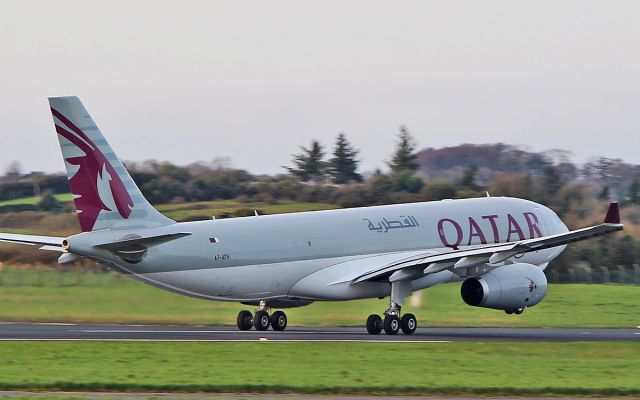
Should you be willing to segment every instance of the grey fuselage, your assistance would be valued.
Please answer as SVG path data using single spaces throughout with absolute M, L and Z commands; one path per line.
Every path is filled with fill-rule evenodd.
M 155 286 L 183 294 L 213 300 L 251 302 L 270 299 L 293 300 L 345 300 L 389 295 L 390 284 L 381 282 L 350 283 L 358 275 L 380 266 L 386 257 L 398 258 L 398 252 L 406 255 L 444 252 L 481 244 L 501 243 L 566 232 L 567 228 L 552 210 L 531 201 L 500 197 L 481 198 L 404 204 L 179 223 L 154 227 L 124 225 L 105 230 L 84 233 L 69 237 L 71 251 L 103 263 Z M 97 249 L 94 245 L 115 241 L 132 234 L 144 237 L 181 232 L 191 234 L 182 238 L 150 247 L 146 256 L 139 263 L 129 263 L 107 250 Z M 544 267 L 565 248 L 560 247 L 526 254 L 517 260 Z M 449 270 L 412 281 L 412 289 L 416 290 L 460 278 Z

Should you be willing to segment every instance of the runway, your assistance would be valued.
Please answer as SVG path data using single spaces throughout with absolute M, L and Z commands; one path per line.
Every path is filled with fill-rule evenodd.
M 233 326 L 189 326 L 70 324 L 0 322 L 0 341 L 102 341 L 205 342 L 334 342 L 445 343 L 449 342 L 528 341 L 566 342 L 587 341 L 640 342 L 640 329 L 556 329 L 534 328 L 419 328 L 414 335 L 368 335 L 364 327 L 290 327 L 285 332 L 263 331 L 239 331 Z

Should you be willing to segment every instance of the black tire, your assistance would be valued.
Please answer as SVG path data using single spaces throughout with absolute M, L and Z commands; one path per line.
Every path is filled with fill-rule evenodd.
M 417 321 L 416 317 L 412 314 L 408 313 L 403 315 L 400 321 L 400 326 L 404 334 L 409 335 L 413 334 L 416 331 L 417 327 Z
M 262 310 L 260 310 L 255 313 L 253 320 L 255 328 L 258 331 L 266 331 L 269 327 L 270 323 L 271 323 L 269 315 L 266 311 Z
M 384 330 L 387 335 L 395 335 L 399 332 L 400 328 L 400 322 L 397 316 L 395 315 L 388 315 L 386 316 L 385 316 L 383 324 Z
M 286 314 L 282 311 L 277 311 L 272 314 L 271 319 L 271 324 L 274 331 L 283 331 L 286 329 L 287 325 L 287 318 Z
M 524 312 L 524 308 L 518 308 L 514 310 L 513 309 L 514 314 L 519 315 L 523 313 Z
M 513 310 L 511 309 L 506 309 L 508 310 L 504 310 L 506 314 L 510 315 L 513 314 Z
M 237 326 L 239 330 L 244 331 L 250 330 L 253 325 L 253 316 L 251 312 L 246 310 L 241 310 L 243 311 L 240 311 L 237 317 Z
M 379 335 L 381 332 L 383 328 L 383 323 L 382 319 L 379 315 L 373 314 L 368 317 L 366 324 L 366 327 L 369 334 L 374 335 Z

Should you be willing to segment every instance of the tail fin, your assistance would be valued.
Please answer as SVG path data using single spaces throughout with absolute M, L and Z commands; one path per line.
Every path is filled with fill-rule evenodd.
M 175 222 L 161 214 L 148 203 L 80 101 L 78 97 L 57 97 L 48 99 L 62 152 L 82 232 L 135 225 L 144 226 L 165 225 Z

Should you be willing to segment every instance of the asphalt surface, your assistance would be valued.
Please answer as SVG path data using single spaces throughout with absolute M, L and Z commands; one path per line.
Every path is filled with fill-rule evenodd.
M 285 332 L 263 331 L 238 331 L 235 327 L 223 326 L 174 326 L 138 325 L 57 324 L 27 323 L 0 323 L 0 341 L 16 340 L 25 341 L 143 341 L 256 342 L 261 341 L 284 342 L 449 342 L 459 341 L 470 342 L 501 341 L 540 341 L 561 342 L 584 341 L 613 341 L 640 342 L 640 329 L 555 329 L 533 328 L 419 328 L 414 335 L 369 335 L 364 328 L 341 327 L 315 328 L 289 327 Z

